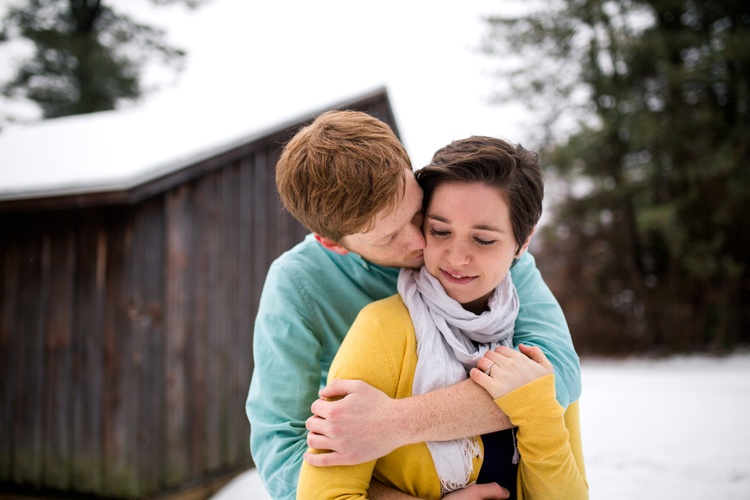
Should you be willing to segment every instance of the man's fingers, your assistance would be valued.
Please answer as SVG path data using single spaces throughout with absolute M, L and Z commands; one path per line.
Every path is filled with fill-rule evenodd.
M 448 494 L 443 498 L 446 500 L 456 500 L 460 499 L 465 500 L 471 499 L 476 500 L 503 500 L 509 498 L 510 494 L 507 490 L 496 483 L 488 483 L 486 484 L 473 484 L 461 490 L 458 490 Z
M 321 467 L 331 465 L 328 463 L 332 454 L 333 453 L 324 453 L 306 452 L 303 457 L 305 461 L 312 465 Z
M 347 460 L 345 455 L 337 452 L 321 452 L 323 453 L 306 452 L 304 455 L 304 460 L 311 465 L 318 467 L 336 466 L 343 465 L 351 465 L 354 463 Z M 500 497 L 504 499 L 508 497 Z
M 359 381 L 339 379 L 334 379 L 319 392 L 319 396 L 323 398 L 332 398 L 343 397 L 355 391 L 355 389 Z
M 311 408 L 311 412 L 313 413 L 313 417 L 317 416 L 324 419 L 329 417 L 329 411 L 331 404 L 331 402 L 324 399 L 318 399 L 312 403 Z
M 482 497 L 486 499 L 501 500 L 509 498 L 509 491 L 502 487 L 497 483 L 488 483 L 486 484 L 476 485 L 481 489 L 481 493 Z
M 320 434 L 325 434 L 325 430 L 324 427 L 325 423 L 325 419 L 315 415 L 313 415 L 306 420 L 305 426 L 308 431 Z
M 306 439 L 308 447 L 318 450 L 329 450 L 331 443 L 330 439 L 324 435 L 311 432 L 307 434 L 307 439 Z

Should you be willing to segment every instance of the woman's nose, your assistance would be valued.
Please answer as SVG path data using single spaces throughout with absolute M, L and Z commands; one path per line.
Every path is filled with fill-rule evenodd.
M 467 264 L 471 260 L 469 249 L 461 242 L 455 240 L 448 245 L 446 252 L 446 256 L 450 264 L 458 266 Z

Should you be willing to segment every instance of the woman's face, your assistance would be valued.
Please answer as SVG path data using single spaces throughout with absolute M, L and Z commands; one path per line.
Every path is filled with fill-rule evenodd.
M 479 314 L 486 309 L 487 302 L 493 291 L 506 276 L 514 258 L 522 253 L 528 245 L 528 240 L 516 256 L 517 243 L 512 228 L 509 207 L 500 190 L 480 183 L 448 182 L 439 185 L 434 191 L 424 217 L 424 229 L 426 244 L 424 258 L 427 271 L 438 279 L 449 296 L 463 305 L 465 309 Z

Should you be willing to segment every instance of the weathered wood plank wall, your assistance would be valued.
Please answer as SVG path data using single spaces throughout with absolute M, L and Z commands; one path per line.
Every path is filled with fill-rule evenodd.
M 55 489 L 83 491 L 118 497 L 138 497 L 184 483 L 209 472 L 251 463 L 248 446 L 249 427 L 243 409 L 252 367 L 252 325 L 263 280 L 270 261 L 305 235 L 305 230 L 282 212 L 271 184 L 276 152 L 263 151 L 135 205 L 50 212 L 0 215 L 0 252 L 3 272 L 0 317 L 0 361 L 4 369 L 0 391 L 0 480 Z
M 142 498 L 209 477 L 214 473 L 251 464 L 244 404 L 252 370 L 252 327 L 265 275 L 272 260 L 303 238 L 307 231 L 283 211 L 274 188 L 274 169 L 281 147 L 294 131 L 290 127 L 196 165 L 201 175 L 178 174 L 179 182 L 160 179 L 127 195 L 108 195 L 102 198 L 126 200 L 118 203 L 76 200 L 83 208 L 57 207 L 47 198 L 38 210 L 31 203 L 0 212 L 0 485 L 0 491 L 20 485 L 122 498 Z M 387 100 L 382 97 L 353 105 L 393 123 Z

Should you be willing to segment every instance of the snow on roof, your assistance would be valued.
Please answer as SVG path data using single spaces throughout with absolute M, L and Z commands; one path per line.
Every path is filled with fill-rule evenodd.
M 103 112 L 45 120 L 34 124 L 9 126 L 0 132 L 0 199 L 19 199 L 128 189 L 167 173 L 172 172 L 245 143 L 267 131 L 312 118 L 312 114 L 355 99 L 309 99 L 285 97 L 250 110 L 239 106 L 235 109 L 213 110 L 208 106 L 175 107 L 154 105 L 138 108 Z M 370 91 L 355 98 L 375 93 Z

